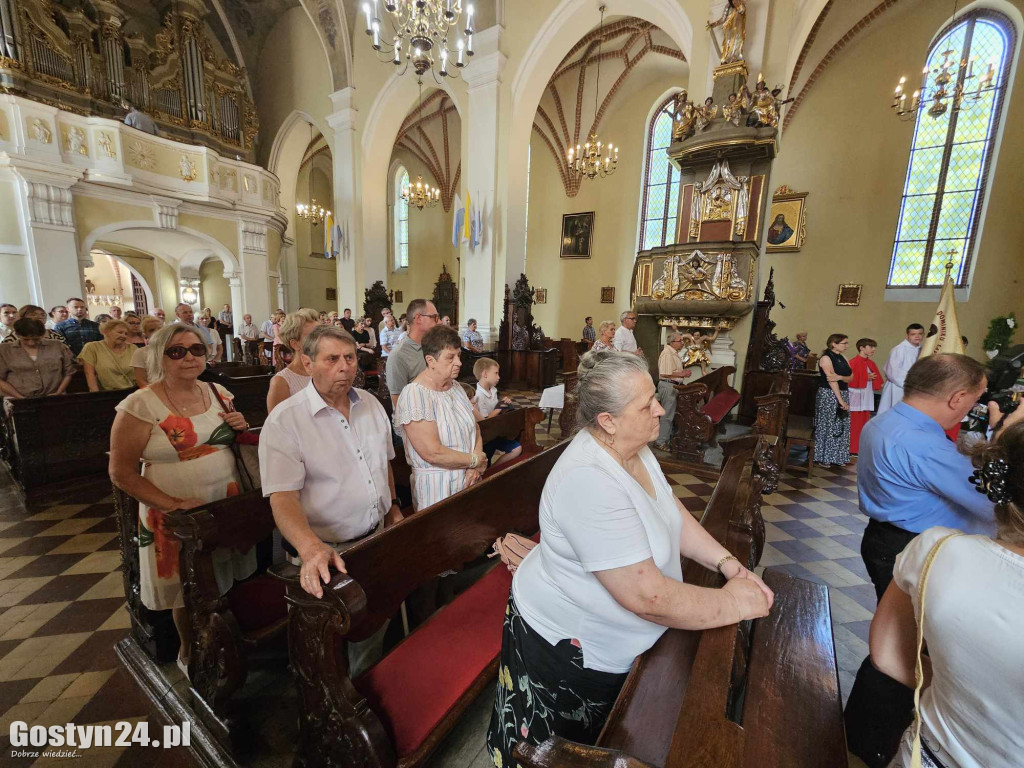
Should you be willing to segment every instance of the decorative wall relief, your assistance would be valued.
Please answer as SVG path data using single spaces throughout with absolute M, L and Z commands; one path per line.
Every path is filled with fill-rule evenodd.
M 88 156 L 88 152 L 85 132 L 80 128 L 75 126 L 65 127 L 63 134 L 64 151 L 71 154 L 79 154 L 84 156 Z
M 199 173 L 197 165 L 189 155 L 181 154 L 179 164 L 179 172 L 182 179 L 187 182 L 195 181 L 198 177 Z
M 767 233 L 766 252 L 795 252 L 801 249 L 806 237 L 806 198 L 808 194 L 792 192 L 787 186 L 783 185 L 776 190 L 773 196 L 768 221 L 770 222 Z
M 653 283 L 651 297 L 655 300 L 677 299 L 707 301 L 723 299 L 730 301 L 743 301 L 748 299 L 751 291 L 750 276 L 737 267 L 735 255 L 731 253 L 705 254 L 698 250 L 685 257 L 671 253 L 665 260 L 661 276 Z
M 863 284 L 841 284 L 838 286 L 836 306 L 859 306 Z
M 96 142 L 105 156 L 110 159 L 116 159 L 117 156 L 112 137 L 109 133 L 100 131 Z
M 154 149 L 149 145 L 137 140 L 129 141 L 127 156 L 128 163 L 143 170 L 153 170 L 156 163 Z
M 600 290 L 600 303 L 605 304 L 615 304 L 615 287 L 602 287 Z
M 44 119 L 38 118 L 32 118 L 28 123 L 28 134 L 30 139 L 43 144 L 50 144 L 52 140 L 52 132 L 48 124 Z
M 732 233 L 741 238 L 745 232 L 748 214 L 750 180 L 748 176 L 735 177 L 732 173 L 728 161 L 723 159 L 716 163 L 704 182 L 696 181 L 691 202 L 689 234 L 690 239 L 699 237 L 700 225 L 705 222 L 724 221 L 732 221 Z

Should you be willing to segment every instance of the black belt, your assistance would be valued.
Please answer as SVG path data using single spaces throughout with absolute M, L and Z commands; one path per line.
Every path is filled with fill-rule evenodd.
M 869 518 L 868 526 L 879 528 L 886 531 L 903 535 L 917 536 L 918 534 L 899 527 L 891 523 L 877 520 L 873 518 Z
M 327 546 L 335 546 L 357 542 L 368 537 L 376 532 L 380 526 L 380 522 L 377 522 L 366 531 L 365 533 L 351 539 L 341 542 L 335 542 Z M 291 545 L 289 541 L 282 536 L 282 546 L 285 552 L 292 557 L 298 558 L 299 554 L 295 548 Z

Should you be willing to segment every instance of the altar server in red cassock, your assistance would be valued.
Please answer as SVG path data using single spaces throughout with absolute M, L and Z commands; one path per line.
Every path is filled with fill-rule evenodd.
M 859 439 L 861 431 L 875 408 L 874 392 L 882 389 L 883 383 L 882 375 L 872 358 L 877 348 L 877 342 L 869 338 L 862 338 L 857 341 L 858 354 L 849 361 L 853 377 L 849 384 L 851 441 L 851 454 L 859 453 Z

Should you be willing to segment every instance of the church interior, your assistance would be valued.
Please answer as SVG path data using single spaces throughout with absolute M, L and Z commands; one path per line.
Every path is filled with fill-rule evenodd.
M 509 768 L 788 766 L 899 766 L 915 718 L 914 681 L 870 667 L 892 590 L 910 607 L 903 647 L 919 641 L 912 607 L 894 549 L 882 588 L 864 544 L 881 524 L 922 542 L 928 533 L 873 511 L 882 420 L 915 400 L 912 368 L 945 357 L 1009 415 L 980 428 L 979 442 L 1009 439 L 1024 384 L 1018 317 L 1024 317 L 1024 218 L 1012 212 L 1024 166 L 1024 94 L 1017 96 L 1024 0 L 0 0 L 0 747 L 5 765 L 274 767 Z M 586 702 L 543 737 L 512 694 L 540 690 L 507 659 L 520 581 L 546 551 L 556 479 L 584 435 L 611 421 L 591 392 L 602 349 L 644 361 L 659 435 L 642 441 L 641 506 L 665 489 L 723 558 L 672 552 L 682 586 L 724 592 L 730 564 L 773 595 L 761 614 L 694 626 L 629 615 L 658 629 L 595 722 Z M 358 406 L 383 417 L 381 518 L 365 537 L 314 538 L 339 553 L 321 597 L 305 587 L 302 548 L 289 546 L 280 488 L 269 482 L 269 444 L 301 396 L 289 374 L 318 396 L 317 342 L 341 338 L 355 350 L 339 423 L 355 432 Z M 186 410 L 160 399 L 185 436 L 158 422 L 181 460 L 226 456 L 234 489 L 167 512 L 138 489 L 158 485 L 149 453 L 135 451 L 132 483 L 123 482 L 115 419 L 142 419 L 124 404 L 150 388 L 172 397 L 167 370 L 202 357 L 198 402 L 241 413 L 238 440 L 197 445 Z M 461 337 L 461 363 L 445 382 L 475 410 L 493 369 L 506 405 L 472 423 L 469 447 L 421 451 L 405 408 L 412 381 L 435 370 L 435 323 Z M 997 481 L 964 435 L 981 407 L 966 402 L 947 430 L 952 462 L 972 463 L 1004 537 L 1006 515 L 1020 519 L 1007 555 L 1024 609 L 1024 471 L 1007 451 Z M 1024 742 L 977 744 L 925 711 L 924 767 L 1012 766 Z M 473 455 L 463 484 L 425 504 L 423 473 L 459 449 Z M 572 562 L 623 614 L 632 610 L 590 565 Z M 189 333 L 209 349 L 165 347 L 163 364 L 139 353 Z M 224 584 L 224 552 L 249 553 L 255 566 Z M 373 666 L 357 666 L 352 651 L 377 637 L 386 649 Z M 151 585 L 172 573 L 178 602 L 153 602 Z M 494 725 L 515 710 L 514 741 L 497 748 Z M 395 386 L 405 344 L 420 366 Z M 111 741 L 83 742 L 84 726 L 107 726 Z M 202 494 L 183 487 L 159 491 L 175 501 Z M 514 532 L 530 556 L 513 558 L 508 537 Z

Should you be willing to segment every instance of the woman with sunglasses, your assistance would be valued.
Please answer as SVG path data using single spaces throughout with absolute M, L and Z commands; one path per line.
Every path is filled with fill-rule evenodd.
M 163 327 L 151 336 L 147 350 L 148 387 L 134 392 L 118 404 L 112 432 L 109 471 L 113 483 L 139 501 L 140 590 L 143 603 L 152 610 L 170 609 L 182 643 L 177 664 L 187 673 L 191 640 L 179 576 L 179 543 L 164 525 L 165 512 L 187 510 L 239 493 L 239 480 L 234 455 L 229 448 L 236 435 L 249 427 L 243 415 L 232 408 L 232 394 L 221 386 L 197 381 L 206 366 L 207 347 L 193 328 L 177 324 Z M 222 594 L 229 590 L 234 582 L 253 574 L 256 565 L 255 550 L 242 554 L 227 549 L 214 552 L 215 573 Z

